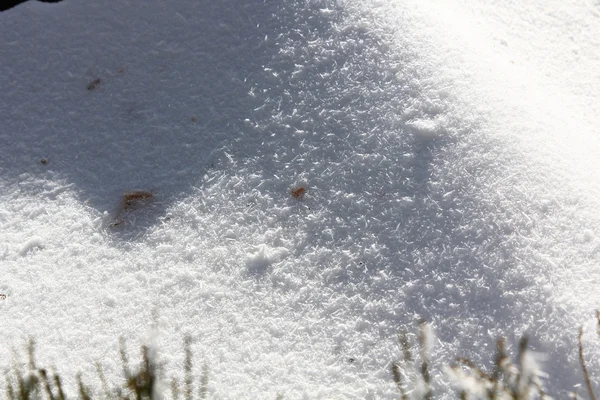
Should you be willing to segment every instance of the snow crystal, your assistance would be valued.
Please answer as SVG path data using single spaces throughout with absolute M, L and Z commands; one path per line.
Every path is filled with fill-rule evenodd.
M 31 252 L 38 250 L 43 249 L 43 240 L 39 237 L 32 237 L 21 247 L 19 251 L 18 250 L 19 255 L 24 256 Z
M 270 248 L 265 245 L 259 246 L 259 250 L 247 258 L 246 263 L 246 267 L 249 273 L 259 275 L 266 273 L 269 267 L 273 264 L 281 261 L 290 254 L 286 248 Z
M 443 129 L 440 125 L 440 121 L 420 119 L 416 119 L 408 122 L 407 124 L 418 137 L 425 139 L 433 139 L 437 137 L 443 133 Z

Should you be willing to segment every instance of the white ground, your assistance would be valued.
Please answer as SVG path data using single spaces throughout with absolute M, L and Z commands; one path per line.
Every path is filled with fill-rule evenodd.
M 400 355 L 395 338 L 399 329 L 415 333 L 417 319 L 430 320 L 437 335 L 433 351 L 438 389 L 447 385 L 441 366 L 460 354 L 489 366 L 497 336 L 506 335 L 514 346 L 520 334 L 531 334 L 533 348 L 549 356 L 547 390 L 559 398 L 581 381 L 575 345 L 578 325 L 586 327 L 586 348 L 594 378 L 600 377 L 598 338 L 594 336 L 594 311 L 599 307 L 600 259 L 600 171 L 597 159 L 600 149 L 600 2 L 589 0 L 510 1 L 491 5 L 481 0 L 266 1 L 258 0 L 109 2 L 67 0 L 53 6 L 32 1 L 0 15 L 0 283 L 1 369 L 8 369 L 30 335 L 37 338 L 39 363 L 56 366 L 71 387 L 79 370 L 89 384 L 95 383 L 94 361 L 99 361 L 112 379 L 119 375 L 118 336 L 127 338 L 132 356 L 141 341 L 154 341 L 168 376 L 181 375 L 183 335 L 194 337 L 195 371 L 208 364 L 210 399 L 274 398 L 279 391 L 288 399 L 397 398 L 389 368 Z M 126 223 L 112 227 L 124 191 L 150 190 L 155 198 L 121 215 Z M 307 187 L 305 198 L 293 199 L 289 190 Z M 100 83 L 91 91 L 86 86 L 99 77 Z

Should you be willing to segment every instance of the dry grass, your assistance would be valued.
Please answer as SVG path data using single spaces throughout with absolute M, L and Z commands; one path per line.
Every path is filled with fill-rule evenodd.
M 491 400 L 513 400 L 550 399 L 543 387 L 542 382 L 545 375 L 539 368 L 532 353 L 528 349 L 528 338 L 524 337 L 520 340 L 517 352 L 513 359 L 507 351 L 505 339 L 501 337 L 497 342 L 493 370 L 489 374 L 468 358 L 460 357 L 448 368 L 448 374 L 455 380 L 458 398 L 465 400 L 471 398 Z M 403 358 L 402 362 L 394 362 L 391 367 L 392 377 L 400 394 L 401 400 L 406 400 L 410 398 L 431 400 L 434 396 L 431 387 L 429 365 L 429 352 L 426 347 L 428 331 L 425 323 L 420 323 L 418 343 L 420 362 L 414 359 L 412 350 L 406 333 L 402 333 L 398 336 Z M 580 328 L 578 346 L 579 357 L 582 374 L 590 400 L 596 400 L 592 382 L 586 365 L 582 340 L 583 328 Z M 597 321 L 597 332 L 600 337 L 600 311 L 596 313 Z M 573 392 L 572 397 L 578 399 L 577 395 Z
M 125 400 L 166 399 L 170 396 L 173 400 L 209 399 L 211 394 L 209 385 L 210 377 L 208 365 L 203 364 L 196 387 L 193 371 L 192 338 L 186 335 L 183 342 L 184 360 L 182 386 L 176 376 L 171 378 L 170 391 L 158 389 L 159 373 L 159 369 L 148 346 L 141 346 L 141 361 L 133 368 L 129 360 L 125 340 L 120 340 L 120 355 L 123 373 L 122 381 L 108 382 L 100 364 L 96 362 L 96 369 L 101 388 L 94 389 L 86 385 L 80 373 L 76 377 L 77 386 L 68 398 L 77 397 L 82 400 L 101 398 L 105 400 Z M 507 350 L 505 340 L 501 338 L 497 342 L 493 368 L 489 373 L 467 358 L 458 357 L 454 363 L 448 367 L 448 374 L 456 381 L 457 397 L 463 400 L 478 398 L 489 400 L 512 400 L 549 399 L 542 386 L 543 373 L 537 367 L 535 360 L 528 348 L 528 340 L 525 336 L 520 342 L 515 356 L 511 357 Z M 436 397 L 431 380 L 429 338 L 429 326 L 424 322 L 420 322 L 415 346 L 411 346 L 408 333 L 402 331 L 397 337 L 403 359 L 391 363 L 391 374 L 401 400 L 418 399 L 431 400 Z M 19 365 L 5 373 L 5 397 L 9 400 L 67 400 L 60 375 L 38 366 L 35 359 L 35 342 L 32 338 L 27 344 L 28 364 L 26 373 Z M 586 365 L 582 340 L 583 331 L 580 327 L 578 347 L 581 370 L 590 400 L 596 400 L 592 382 Z M 600 337 L 600 312 L 597 312 L 598 333 Z M 278 393 L 275 399 L 284 400 L 284 394 Z M 573 393 L 574 400 L 580 398 Z

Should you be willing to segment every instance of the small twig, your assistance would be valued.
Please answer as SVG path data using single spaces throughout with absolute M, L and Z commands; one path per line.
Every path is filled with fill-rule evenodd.
M 101 365 L 98 361 L 95 364 L 98 375 L 101 382 L 105 397 L 105 400 L 110 400 L 111 397 L 107 382 Z
M 406 332 L 399 332 L 398 335 L 398 340 L 401 346 L 405 363 L 408 364 L 412 362 L 412 356 Z
M 185 359 L 184 363 L 185 377 L 185 400 L 192 400 L 192 364 L 191 341 L 191 337 L 187 334 L 184 339 L 184 345 Z
M 77 377 L 78 386 L 79 394 L 81 400 L 91 400 L 91 398 L 89 394 L 89 389 L 84 386 L 81 375 L 82 374 L 78 374 Z
M 513 398 L 518 399 L 528 399 L 528 383 L 523 384 L 522 380 L 524 375 L 523 367 L 528 344 L 528 338 L 525 336 L 523 336 L 520 341 L 519 346 L 519 350 L 517 358 L 518 365 L 518 369 L 515 386 L 513 388 Z M 521 393 L 521 389 L 525 390 Z
M 583 371 L 584 377 L 586 384 L 591 400 L 597 400 L 595 395 L 592 387 L 590 377 L 587 368 L 585 364 L 583 348 L 582 340 L 583 336 L 583 327 L 580 327 L 579 332 L 579 357 L 581 366 Z
M 112 223 L 109 224 L 110 227 L 116 227 L 125 224 L 125 220 L 122 217 L 123 214 L 128 211 L 137 203 L 146 200 L 153 199 L 154 195 L 149 191 L 132 191 L 123 193 L 122 201 L 116 212 L 115 219 Z
M 55 400 L 55 398 L 53 394 L 51 384 L 48 378 L 46 370 L 42 368 L 42 369 L 39 370 L 39 373 L 42 378 L 46 392 L 47 393 L 50 400 Z
M 93 91 L 101 82 L 101 79 L 99 78 L 92 80 L 87 86 L 87 90 L 89 91 Z
M 431 400 L 433 396 L 431 385 L 431 379 L 429 367 L 429 353 L 428 355 L 429 350 L 427 344 L 427 334 L 428 336 L 427 327 L 427 322 L 421 321 L 420 325 L 420 329 L 419 342 L 421 354 L 421 374 L 424 380 L 425 388 L 426 391 L 424 397 L 425 400 Z
M 600 335 L 600 310 L 598 310 L 596 311 L 597 325 L 597 333 L 599 337 Z
M 408 400 L 408 396 L 404 389 L 402 382 L 401 374 L 399 365 L 395 362 L 393 363 L 392 364 L 392 371 L 394 382 L 395 382 L 398 389 L 401 394 L 401 399 L 404 400 Z
M 534 385 L 538 391 L 540 399 L 542 400 L 546 399 L 546 394 L 544 390 L 541 385 L 537 382 L 534 382 Z
M 35 360 L 35 347 L 36 343 L 34 338 L 32 336 L 29 340 L 27 347 L 28 354 L 29 360 L 29 367 L 30 371 L 34 371 L 36 369 Z
M 123 370 L 126 378 L 128 381 L 131 376 L 130 369 L 129 371 L 127 352 L 126 354 L 125 340 L 122 336 L 119 340 L 119 342 L 120 354 L 123 366 Z
M 492 377 L 488 374 L 483 371 L 479 368 L 470 360 L 466 358 L 460 357 L 458 359 L 457 357 L 457 362 L 464 364 L 472 370 L 476 372 L 479 377 L 489 381 L 492 382 Z
M 62 383 L 60 377 L 56 372 L 54 375 L 54 381 L 58 391 L 58 400 L 65 400 L 66 398 L 65 394 L 62 387 Z
M 11 400 L 16 399 L 16 396 L 15 391 L 12 385 L 12 382 L 9 376 L 8 372 L 6 372 L 5 377 L 6 380 L 7 394 L 8 399 Z
M 491 381 L 493 385 L 492 389 L 488 390 L 490 400 L 494 400 L 497 398 L 499 381 L 503 370 L 503 364 L 507 358 L 505 350 L 505 338 L 499 338 L 497 342 L 497 351 L 495 361 L 495 365 L 494 370 L 491 377 Z
M 31 395 L 36 396 L 39 388 L 38 389 L 39 382 L 37 378 L 34 374 L 30 374 L 24 377 L 21 371 L 17 369 L 17 380 L 19 387 L 19 399 L 29 399 Z
M 199 395 L 200 399 L 206 399 L 208 392 L 209 370 L 208 365 L 204 364 L 202 368 L 202 372 L 201 376 L 200 383 Z
M 124 200 L 124 209 L 126 210 L 130 208 L 133 204 L 135 202 L 141 200 L 151 199 L 153 198 L 153 194 L 151 192 L 147 191 L 135 191 L 131 192 L 125 192 L 123 196 Z
M 177 378 L 174 377 L 172 380 L 171 385 L 171 389 L 173 400 L 179 400 L 179 383 L 177 379 Z

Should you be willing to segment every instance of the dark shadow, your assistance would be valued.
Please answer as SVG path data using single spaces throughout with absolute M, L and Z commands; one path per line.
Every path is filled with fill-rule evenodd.
M 3 0 L 0 4 L 0 12 L 8 10 L 14 7 L 27 1 L 28 0 Z M 38 0 L 38 1 L 46 3 L 58 3 L 62 1 L 63 0 Z
M 293 16 L 280 11 L 286 7 L 278 2 L 226 0 L 217 2 L 206 1 L 180 2 L 164 10 L 161 5 L 144 5 L 158 11 L 141 13 L 137 21 L 122 17 L 120 10 L 138 6 L 124 2 L 110 8 L 95 4 L 74 3 L 57 11 L 30 13 L 30 28 L 15 27 L 9 13 L 1 15 L 0 32 L 4 43 L 13 43 L 0 49 L 3 94 L 0 109 L 5 117 L 0 134 L 0 145 L 12 155 L 0 161 L 3 184 L 18 184 L 26 193 L 43 195 L 49 191 L 39 181 L 63 181 L 65 187 L 72 184 L 83 202 L 105 214 L 105 227 L 121 219 L 122 193 L 135 190 L 152 191 L 153 199 L 135 213 L 129 213 L 127 222 L 113 230 L 119 239 L 134 239 L 164 216 L 166 208 L 201 183 L 202 176 L 213 168 L 227 168 L 220 162 L 227 160 L 224 150 L 241 137 L 249 134 L 246 121 L 260 105 L 251 93 L 253 81 L 264 74 L 264 68 L 278 51 L 273 39 L 282 31 L 293 29 Z M 39 63 L 20 57 L 24 52 L 34 54 Z M 78 7 L 86 8 L 89 17 L 82 21 Z M 53 29 L 59 22 L 62 29 Z M 103 37 L 90 36 L 88 31 Z

